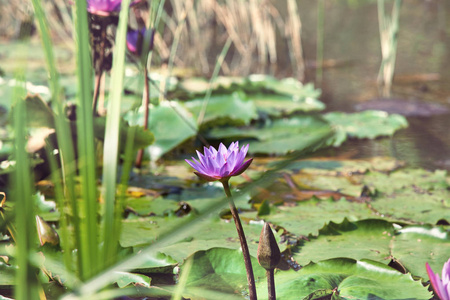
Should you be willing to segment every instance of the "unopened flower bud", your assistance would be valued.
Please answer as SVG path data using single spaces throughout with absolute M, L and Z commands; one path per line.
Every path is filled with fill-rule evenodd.
M 265 223 L 261 232 L 259 242 L 257 253 L 257 258 L 260 265 L 267 270 L 273 270 L 278 264 L 280 262 L 281 256 L 280 250 L 271 229 L 270 225 L 267 223 Z

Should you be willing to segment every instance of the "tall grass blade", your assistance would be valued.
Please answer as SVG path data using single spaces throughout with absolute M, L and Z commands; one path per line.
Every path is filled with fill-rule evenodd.
M 323 75 L 323 60 L 324 38 L 324 22 L 325 4 L 324 0 L 319 0 L 317 3 L 317 38 L 316 61 L 316 83 L 320 85 L 322 83 Z
M 119 17 L 119 24 L 117 29 L 112 69 L 115 71 L 112 74 L 110 89 L 110 96 L 108 102 L 108 113 L 106 123 L 103 160 L 103 188 L 102 190 L 104 202 L 103 237 L 104 246 L 103 256 L 106 264 L 105 267 L 115 261 L 118 247 L 118 232 L 111 232 L 114 227 L 116 200 L 116 189 L 118 154 L 120 114 L 121 100 L 123 92 L 123 85 L 125 65 L 126 37 L 128 19 L 128 15 L 130 0 L 123 0 Z
M 55 189 L 59 191 L 56 195 L 59 211 L 61 212 L 60 223 L 62 242 L 65 265 L 68 270 L 72 270 L 71 257 L 72 249 L 69 248 L 68 236 L 68 215 L 63 213 L 65 205 L 64 195 L 69 202 L 76 217 L 77 214 L 77 207 L 75 194 L 74 171 L 75 173 L 74 162 L 74 151 L 70 128 L 65 117 L 63 106 L 63 96 L 61 88 L 59 84 L 59 75 L 56 66 L 53 49 L 45 14 L 41 4 L 40 0 L 32 0 L 36 18 L 38 21 L 40 33 L 45 55 L 49 77 L 49 84 L 52 96 L 52 104 L 55 114 L 55 123 L 57 139 L 59 143 L 58 150 L 60 159 L 62 175 L 65 185 L 61 188 L 60 180 L 54 181 Z M 58 168 L 50 148 L 48 157 L 52 159 L 50 162 L 54 179 L 61 177 L 56 174 Z
M 197 122 L 199 125 L 202 124 L 206 111 L 209 100 L 211 96 L 214 81 L 215 81 L 217 77 L 222 65 L 230 47 L 232 42 L 232 38 L 228 38 L 216 62 L 214 70 L 212 76 L 210 80 L 208 89 L 206 92 L 198 118 Z
M 121 226 L 125 204 L 126 194 L 128 186 L 128 183 L 133 165 L 135 154 L 134 144 L 134 140 L 136 135 L 137 127 L 133 126 L 128 129 L 124 156 L 125 158 L 122 167 L 122 172 L 120 182 L 120 186 L 118 195 L 118 199 L 115 206 L 115 215 L 114 228 L 112 232 L 116 233 L 111 237 L 115 240 L 112 241 L 113 244 L 118 245 L 121 232 Z
M 184 298 L 182 298 L 183 292 L 187 283 L 188 278 L 193 264 L 193 257 L 189 257 L 183 264 L 183 268 L 177 285 L 173 294 L 171 300 L 180 300 Z
M 97 189 L 95 169 L 96 169 L 95 151 L 94 142 L 92 108 L 92 70 L 89 42 L 89 34 L 86 5 L 86 1 L 76 1 L 74 17 L 76 44 L 77 70 L 78 89 L 77 100 L 77 119 L 78 165 L 81 183 L 81 190 L 80 209 L 83 210 L 85 221 L 81 222 L 81 239 L 78 251 L 80 251 L 81 259 L 81 275 L 82 279 L 88 278 L 100 270 L 102 260 L 100 260 L 99 253 L 98 224 L 97 220 L 98 216 Z
M 26 113 L 25 104 L 23 99 L 25 95 L 25 83 L 23 78 L 17 78 L 18 85 L 14 90 L 13 99 L 15 103 L 14 116 L 14 152 L 16 164 L 16 169 L 13 175 L 13 186 L 15 205 L 16 243 L 16 256 L 18 266 L 15 277 L 16 283 L 14 292 L 16 300 L 28 300 L 39 299 L 39 283 L 36 274 L 38 269 L 32 265 L 30 258 L 34 252 L 37 239 L 36 234 L 34 210 L 34 204 L 32 198 L 32 190 L 33 178 L 31 178 L 31 166 L 30 159 L 26 150 L 26 138 L 27 134 L 26 127 Z
M 385 4 L 384 0 L 378 0 L 377 4 L 378 6 L 378 10 L 379 30 L 381 46 L 382 58 L 378 76 L 378 83 L 381 88 L 382 86 L 382 97 L 390 97 L 393 78 L 395 69 L 395 65 L 397 48 L 397 43 L 399 27 L 399 13 L 402 1 L 400 0 L 395 0 L 394 4 L 393 4 L 391 16 L 388 16 L 385 11 Z

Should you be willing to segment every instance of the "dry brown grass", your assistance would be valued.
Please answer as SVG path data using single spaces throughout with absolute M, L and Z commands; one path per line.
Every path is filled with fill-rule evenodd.
M 243 76 L 253 73 L 281 74 L 285 76 L 293 76 L 303 81 L 304 76 L 304 66 L 301 39 L 301 22 L 298 12 L 298 8 L 295 0 L 281 1 L 275 5 L 276 1 L 264 0 L 166 0 L 159 30 L 155 37 L 155 54 L 153 58 L 154 66 L 165 66 L 173 53 L 173 60 L 175 68 L 190 69 L 199 75 L 210 76 L 214 68 L 215 63 L 227 39 L 231 38 L 232 44 L 220 72 L 225 75 L 238 75 Z M 68 44 L 72 43 L 71 31 L 72 23 L 68 1 L 62 0 L 44 0 L 44 5 L 55 40 Z M 22 1 L 1 1 L 0 5 L 2 36 L 10 39 L 18 38 L 19 34 L 18 29 L 24 21 L 31 20 L 32 10 L 31 4 L 24 5 Z M 282 55 L 284 65 L 291 63 L 291 68 L 282 70 L 278 69 L 279 59 Z

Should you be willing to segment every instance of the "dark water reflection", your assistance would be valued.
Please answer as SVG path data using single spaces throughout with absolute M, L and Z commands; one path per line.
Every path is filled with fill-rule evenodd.
M 380 97 L 376 83 L 381 57 L 376 1 L 325 1 L 324 22 L 324 62 L 336 62 L 336 67 L 324 68 L 322 81 L 315 81 L 315 68 L 307 68 L 306 81 L 314 81 L 317 87 L 322 89 L 322 99 L 327 105 L 327 110 L 353 112 L 357 104 Z M 391 97 L 409 100 L 418 100 L 450 106 L 450 1 L 436 0 L 410 0 L 403 2 L 400 14 L 400 26 L 395 74 Z M 418 166 L 430 169 L 450 169 L 450 113 L 426 117 L 408 117 L 410 128 L 399 131 L 391 138 L 347 142 L 341 149 L 326 150 L 319 154 L 359 157 L 369 157 L 377 155 L 385 155 L 404 160 L 411 166 Z M 315 60 L 316 53 L 317 1 L 303 0 L 298 2 L 303 29 L 302 35 L 305 58 L 307 63 Z

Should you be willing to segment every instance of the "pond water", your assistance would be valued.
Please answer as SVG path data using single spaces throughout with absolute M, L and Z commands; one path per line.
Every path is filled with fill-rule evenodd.
M 450 169 L 450 115 L 448 111 L 450 104 L 450 1 L 428 1 L 412 0 L 401 3 L 397 56 L 391 99 L 376 102 L 377 107 L 391 101 L 390 107 L 391 112 L 406 111 L 406 104 L 413 102 L 439 104 L 448 112 L 428 116 L 408 116 L 409 128 L 398 131 L 393 137 L 374 140 L 346 142 L 341 148 L 322 151 L 317 155 L 330 155 L 352 157 L 390 156 L 406 161 L 408 165 L 432 169 Z M 316 69 L 309 67 L 306 71 L 306 81 L 313 81 L 317 87 L 322 89 L 321 101 L 325 102 L 329 111 L 356 111 L 361 104 L 381 97 L 376 82 L 381 60 L 381 54 L 376 1 L 325 1 L 324 19 L 323 54 L 325 66 L 321 82 L 315 80 Z M 319 1 L 298 1 L 302 26 L 302 39 L 306 65 L 312 66 L 316 56 L 317 34 L 317 8 Z M 392 5 L 387 0 L 386 11 L 390 13 Z M 424 107 L 418 107 L 417 114 L 423 111 Z

